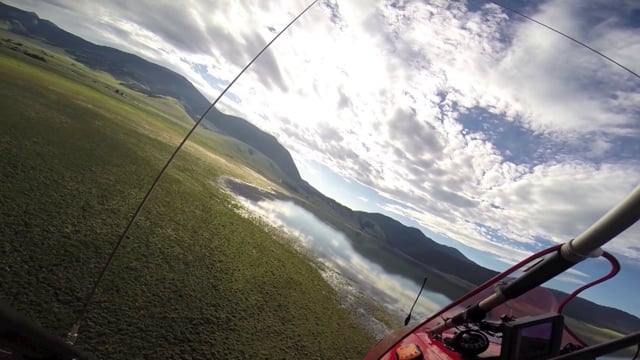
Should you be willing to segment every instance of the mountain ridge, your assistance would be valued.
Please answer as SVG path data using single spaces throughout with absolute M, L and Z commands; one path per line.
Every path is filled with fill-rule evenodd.
M 139 56 L 106 46 L 94 44 L 64 30 L 48 20 L 42 19 L 35 13 L 23 11 L 0 2 L 0 19 L 9 22 L 13 27 L 14 32 L 31 37 L 64 50 L 77 61 L 93 69 L 108 73 L 131 89 L 149 95 L 159 95 L 173 97 L 181 103 L 189 116 L 196 121 L 211 103 L 183 76 L 173 71 L 144 59 Z M 296 181 L 302 180 L 289 152 L 281 146 L 273 136 L 259 129 L 245 119 L 225 114 L 213 107 L 202 124 L 206 127 L 215 130 L 249 144 L 272 160 L 283 172 Z

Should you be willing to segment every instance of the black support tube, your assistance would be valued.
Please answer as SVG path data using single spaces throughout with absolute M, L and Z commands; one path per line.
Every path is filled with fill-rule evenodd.
M 519 278 L 502 288 L 497 288 L 495 293 L 479 302 L 470 308 L 460 313 L 431 329 L 431 333 L 438 333 L 451 328 L 461 322 L 470 321 L 477 321 L 485 316 L 487 312 L 507 301 L 517 297 L 555 277 L 570 268 L 577 263 L 598 252 L 601 246 L 610 241 L 640 219 L 640 186 L 637 186 L 625 199 L 572 241 L 567 242 L 555 253 L 531 269 Z
M 594 359 L 600 356 L 602 356 L 640 343 L 640 331 L 638 331 L 611 341 L 591 346 L 563 355 L 550 359 L 553 360 L 571 360 Z
M 576 263 L 563 258 L 560 250 L 552 254 L 547 258 L 536 266 L 511 283 L 502 288 L 502 293 L 505 299 L 506 300 L 515 298 L 540 285 L 565 271 Z

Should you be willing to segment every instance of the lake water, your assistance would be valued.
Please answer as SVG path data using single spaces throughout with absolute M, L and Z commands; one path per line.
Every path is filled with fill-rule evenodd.
M 404 320 L 419 290 L 420 284 L 401 276 L 387 273 L 381 266 L 359 254 L 352 247 L 348 238 L 343 234 L 320 220 L 310 212 L 290 201 L 279 200 L 254 193 L 247 197 L 234 194 L 243 207 L 242 213 L 249 216 L 256 215 L 264 221 L 290 235 L 293 246 L 325 265 L 319 269 L 326 281 L 337 290 L 344 305 L 353 310 L 358 319 L 378 337 L 384 336 L 390 330 L 370 314 L 365 306 L 359 307 L 363 303 L 358 300 L 363 294 L 383 307 L 400 322 Z M 412 316 L 413 322 L 421 320 L 452 301 L 442 294 L 424 289 Z M 606 356 L 598 359 L 617 360 L 621 358 Z
M 252 200 L 236 195 L 242 206 L 252 214 L 258 215 L 261 219 L 291 235 L 293 245 L 325 265 L 326 269 L 322 271 L 324 278 L 340 293 L 344 303 L 353 307 L 359 294 L 364 294 L 382 306 L 391 314 L 400 321 L 404 320 L 419 290 L 420 285 L 404 277 L 387 273 L 382 267 L 359 254 L 352 247 L 348 238 L 343 234 L 320 220 L 308 211 L 290 201 L 268 199 Z M 419 320 L 434 312 L 451 301 L 444 295 L 425 289 L 415 308 L 412 319 Z M 378 336 L 389 330 L 360 308 L 361 315 L 370 329 Z

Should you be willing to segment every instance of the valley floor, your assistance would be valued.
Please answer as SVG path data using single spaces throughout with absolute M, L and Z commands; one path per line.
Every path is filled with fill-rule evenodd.
M 78 336 L 77 346 L 94 358 L 304 358 L 308 359 L 361 358 L 374 340 L 340 304 L 338 295 L 304 256 L 274 238 L 274 234 L 234 212 L 232 198 L 210 181 L 225 174 L 264 186 L 276 186 L 239 161 L 234 142 L 200 129 L 162 180 L 125 242 L 101 285 Z M 152 98 L 125 88 L 110 76 L 90 70 L 56 50 L 1 31 L 0 62 L 0 169 L 0 300 L 38 322 L 53 334 L 64 335 L 76 320 L 82 300 L 137 203 L 190 124 L 186 112 L 168 98 Z

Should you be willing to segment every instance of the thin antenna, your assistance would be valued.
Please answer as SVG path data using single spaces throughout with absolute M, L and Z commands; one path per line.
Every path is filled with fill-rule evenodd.
M 183 147 L 193 133 L 210 111 L 226 93 L 228 90 L 240 77 L 270 46 L 277 39 L 291 26 L 313 6 L 320 0 L 314 0 L 292 20 L 266 44 L 236 76 L 224 89 L 199 118 L 174 151 L 158 174 L 127 224 L 124 230 L 116 242 L 106 262 L 103 266 L 91 289 L 88 293 L 84 301 L 78 320 L 75 322 L 67 336 L 67 342 L 71 344 L 75 342 L 80 325 L 86 316 L 89 305 L 100 283 L 113 260 L 120 246 L 127 235 L 132 225 L 145 205 L 159 181 L 166 171 L 178 153 Z
M 412 306 L 408 315 L 405 319 L 404 324 L 405 326 L 408 325 L 411 319 L 412 312 L 425 286 L 427 281 L 427 277 L 425 277 L 423 281 L 422 285 L 418 294 Z
M 486 0 L 489 2 L 523 17 L 526 19 L 544 27 L 562 36 L 587 49 L 602 57 L 612 63 L 625 70 L 634 76 L 640 79 L 640 75 L 635 72 L 622 64 L 613 59 L 596 49 L 573 37 L 564 33 L 529 16 L 514 8 L 504 5 L 497 1 L 491 0 Z

